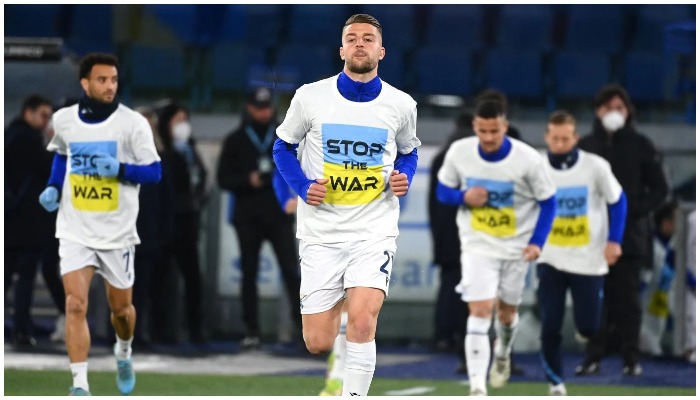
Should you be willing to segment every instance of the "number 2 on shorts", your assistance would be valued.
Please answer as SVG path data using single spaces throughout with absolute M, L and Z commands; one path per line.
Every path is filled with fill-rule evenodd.
M 380 267 L 379 271 L 388 275 L 389 274 L 389 270 L 388 272 L 385 267 L 386 267 L 391 263 L 393 266 L 393 255 L 391 255 L 388 251 L 384 251 L 384 255 L 388 258 L 387 259 Z

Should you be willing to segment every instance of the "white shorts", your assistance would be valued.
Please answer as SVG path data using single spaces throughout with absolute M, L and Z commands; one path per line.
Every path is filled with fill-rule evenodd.
M 302 239 L 300 246 L 301 281 L 300 294 L 301 314 L 308 314 L 320 313 L 329 310 L 345 297 L 345 289 L 355 287 L 365 287 L 381 289 L 388 296 L 388 289 L 396 248 L 396 237 L 387 238 L 339 243 L 305 243 Z
M 529 266 L 529 262 L 518 260 L 503 260 L 463 251 L 461 255 L 461 262 L 462 278 L 456 289 L 464 302 L 488 300 L 497 298 L 510 305 L 519 305 L 522 300 L 522 296 L 525 284 L 525 279 Z
M 90 266 L 96 267 L 96 273 L 102 275 L 109 283 L 112 286 L 119 289 L 127 289 L 133 286 L 135 276 L 134 269 L 134 251 L 135 247 L 132 245 L 122 249 L 110 250 L 101 250 L 89 248 L 75 242 L 63 239 L 60 239 L 59 251 L 60 261 L 60 272 L 62 276 L 71 272 Z

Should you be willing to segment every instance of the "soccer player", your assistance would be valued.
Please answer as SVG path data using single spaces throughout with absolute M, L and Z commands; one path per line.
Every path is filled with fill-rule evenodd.
M 538 261 L 537 272 L 539 283 L 537 291 L 541 320 L 541 345 L 544 371 L 550 384 L 549 395 L 566 395 L 560 351 L 561 331 L 565 308 L 567 290 L 571 289 L 574 308 L 574 319 L 578 333 L 588 339 L 593 338 L 599 327 L 602 313 L 604 280 L 610 265 L 614 265 L 622 253 L 621 247 L 626 215 L 626 198 L 620 184 L 614 176 L 609 163 L 600 157 L 577 148 L 578 138 L 574 116 L 564 111 L 556 111 L 550 116 L 545 137 L 548 150 L 543 158 L 556 186 L 557 213 L 545 247 Z M 608 210 L 610 215 L 610 225 L 608 229 Z
M 131 358 L 131 346 L 136 319 L 136 312 L 132 304 L 132 289 L 134 281 L 134 246 L 140 242 L 136 230 L 139 184 L 159 182 L 161 173 L 160 160 L 156 151 L 150 125 L 143 116 L 119 103 L 116 97 L 118 82 L 118 59 L 111 54 L 91 53 L 82 58 L 79 66 L 80 82 L 85 94 L 76 105 L 59 110 L 52 116 L 55 134 L 47 149 L 56 152 L 47 188 L 40 195 L 39 202 L 50 212 L 58 209 L 56 236 L 60 241 L 60 268 L 66 295 L 66 319 L 65 328 L 66 344 L 73 380 L 70 395 L 90 395 L 87 376 L 90 335 L 86 317 L 90 284 L 95 273 L 102 275 L 111 312 L 111 321 L 116 333 L 114 352 L 117 363 L 117 386 L 122 394 L 130 394 L 135 386 L 135 378 Z
M 508 126 L 502 102 L 486 100 L 477 104 L 472 126 L 476 136 L 458 140 L 450 146 L 438 175 L 437 196 L 443 203 L 461 206 L 457 216 L 461 245 L 462 280 L 457 288 L 469 308 L 465 348 L 471 395 L 487 395 L 486 378 L 491 350 L 488 335 L 495 306 L 498 316 L 496 323 L 497 340 L 494 349 L 494 361 L 489 373 L 491 386 L 496 388 L 504 386 L 510 377 L 510 355 L 518 324 L 517 308 L 521 300 L 529 263 L 537 259 L 549 233 L 556 208 L 554 185 L 537 151 L 520 141 L 506 137 Z
M 315 355 L 331 350 L 339 332 L 341 311 L 345 298 L 348 305 L 347 344 L 342 395 L 367 395 L 376 365 L 375 333 L 378 315 L 388 290 L 398 234 L 399 198 L 407 193 L 417 164 L 416 102 L 408 95 L 381 80 L 378 75 L 378 64 L 385 56 L 380 23 L 371 15 L 357 14 L 347 20 L 342 30 L 342 45 L 338 51 L 345 65 L 341 74 L 303 86 L 296 91 L 283 123 L 279 127 L 273 153 L 275 162 L 283 177 L 300 197 L 297 212 L 297 236 L 300 240 L 301 276 L 300 297 L 304 339 L 307 349 Z M 296 145 L 305 138 L 305 146 L 300 163 L 296 157 Z

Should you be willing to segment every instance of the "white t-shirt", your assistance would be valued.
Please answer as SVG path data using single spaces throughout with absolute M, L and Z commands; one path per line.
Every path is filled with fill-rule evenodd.
M 443 185 L 461 190 L 477 186 L 486 188 L 489 193 L 489 200 L 486 206 L 477 208 L 460 207 L 457 216 L 462 251 L 474 252 L 489 257 L 506 260 L 519 260 L 532 235 L 539 213 L 539 201 L 546 200 L 555 194 L 555 187 L 537 151 L 523 142 L 510 138 L 512 147 L 505 159 L 495 162 L 485 161 L 478 152 L 479 141 L 477 137 L 470 137 L 454 142 L 447 151 L 443 165 L 438 173 L 438 179 Z
M 78 104 L 58 111 L 53 116 L 54 136 L 46 149 L 68 156 L 66 175 L 61 196 L 56 225 L 56 237 L 73 241 L 94 249 L 118 249 L 140 243 L 136 228 L 136 220 L 139 208 L 139 185 L 121 182 L 116 178 L 99 177 L 90 157 L 100 153 L 109 154 L 121 163 L 140 165 L 148 165 L 160 160 L 155 148 L 153 134 L 149 124 L 143 116 L 121 104 L 104 122 L 92 124 L 83 122 L 78 115 Z
M 403 154 L 408 154 L 421 144 L 416 134 L 417 103 L 407 94 L 382 81 L 382 90 L 376 99 L 366 102 L 353 102 L 342 97 L 337 88 L 337 75 L 327 79 L 304 85 L 296 91 L 283 123 L 277 128 L 277 136 L 286 143 L 296 144 L 305 138 L 305 146 L 300 158 L 301 169 L 309 179 L 329 178 L 325 200 L 318 206 L 311 206 L 300 200 L 297 211 L 297 237 L 307 242 L 330 243 L 375 238 L 398 235 L 399 201 L 389 187 L 388 182 L 398 150 Z
M 604 159 L 594 154 L 578 150 L 578 160 L 571 168 L 564 170 L 554 169 L 548 161 L 547 153 L 543 154 L 543 160 L 557 187 L 557 213 L 546 244 L 537 262 L 547 263 L 562 271 L 586 275 L 604 275 L 608 273 L 608 266 L 604 256 L 604 250 L 607 243 L 609 229 L 607 205 L 616 203 L 620 198 L 622 191 L 621 186 L 613 174 L 609 163 Z

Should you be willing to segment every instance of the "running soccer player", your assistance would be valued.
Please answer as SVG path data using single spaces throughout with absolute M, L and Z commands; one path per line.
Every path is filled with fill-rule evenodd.
M 489 375 L 491 387 L 504 387 L 510 376 L 510 355 L 518 325 L 518 306 L 521 300 L 529 263 L 537 259 L 549 233 L 556 209 L 554 185 L 537 151 L 523 142 L 506 137 L 508 126 L 502 102 L 485 100 L 476 105 L 473 127 L 476 136 L 458 140 L 450 146 L 438 175 L 437 198 L 444 203 L 462 206 L 457 215 L 461 246 L 462 279 L 457 288 L 469 308 L 465 348 L 471 395 L 487 395 L 486 378 L 491 350 L 488 335 L 495 306 L 497 310 L 495 356 Z
M 341 74 L 303 86 L 296 91 L 283 123 L 278 127 L 273 156 L 281 175 L 300 197 L 297 212 L 297 236 L 300 240 L 301 276 L 300 296 L 304 339 L 309 352 L 318 354 L 331 350 L 338 335 L 343 298 L 348 303 L 347 342 L 342 395 L 367 395 L 376 365 L 375 333 L 378 315 L 387 294 L 398 234 L 399 198 L 407 193 L 417 165 L 417 147 L 421 144 L 416 135 L 416 103 L 410 96 L 381 80 L 378 75 L 378 64 L 385 56 L 380 23 L 371 15 L 357 14 L 347 20 L 342 30 L 342 47 L 338 50 L 345 65 Z M 305 137 L 306 141 L 300 163 L 296 157 L 296 145 Z
M 136 222 L 139 206 L 139 184 L 154 183 L 160 181 L 161 171 L 160 160 L 155 147 L 150 125 L 144 117 L 118 102 L 116 96 L 118 84 L 118 59 L 110 54 L 93 53 L 85 56 L 79 64 L 80 82 L 85 94 L 76 105 L 58 110 L 53 117 L 54 136 L 48 146 L 48 150 L 56 152 L 48 185 L 38 199 L 49 213 L 58 209 L 56 236 L 60 241 L 60 268 L 66 295 L 65 339 L 73 380 L 70 395 L 90 395 L 87 376 L 90 335 L 86 317 L 90 284 L 95 273 L 102 275 L 111 312 L 111 321 L 116 333 L 114 352 L 117 363 L 117 386 L 122 394 L 131 394 L 135 385 L 135 377 L 131 357 L 131 346 L 136 319 L 136 312 L 132 304 L 132 289 L 135 277 L 134 264 L 134 246 L 140 242 L 136 230 Z

